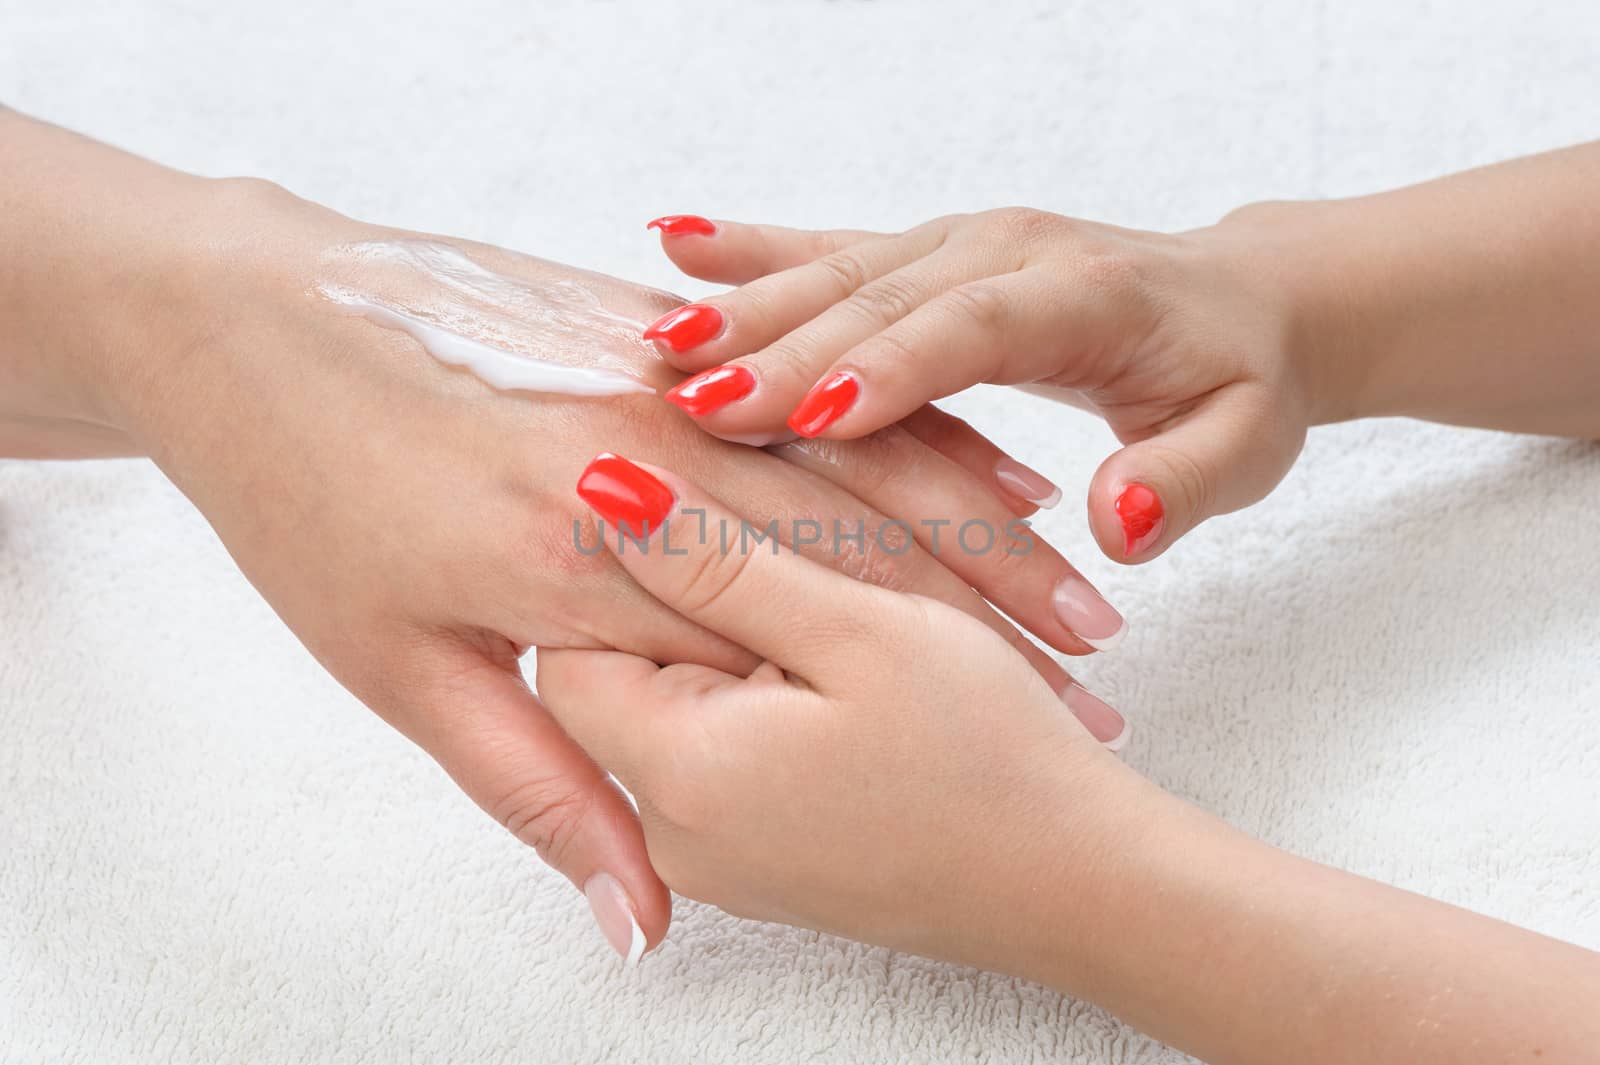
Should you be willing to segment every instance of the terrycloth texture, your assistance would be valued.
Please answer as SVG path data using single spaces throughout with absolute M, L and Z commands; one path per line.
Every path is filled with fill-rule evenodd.
M 1598 135 L 1600 6 L 1359 2 L 1132 5 L 818 2 L 623 5 L 552 3 L 144 3 L 0 0 L 0 101 L 202 173 L 259 173 L 358 216 L 490 240 L 689 293 L 641 227 L 654 214 L 689 211 L 802 224 L 902 227 L 943 212 L 1017 203 L 1155 228 L 1194 227 L 1249 199 L 1349 194 Z M 474 810 L 432 765 L 327 679 L 241 578 L 198 514 L 145 463 L 0 466 L 0 1062 L 1176 1062 L 1186 1060 L 1091 1008 L 1031 985 L 775 927 L 751 926 L 684 903 L 666 946 L 625 975 L 592 927 L 580 896 Z M 1082 523 L 1081 490 L 1112 441 L 1097 421 L 1021 396 L 987 389 L 952 405 L 1068 487 L 1068 502 L 1040 524 L 1131 617 L 1129 641 L 1081 672 L 1135 721 L 1127 760 L 1165 786 L 1288 849 L 1600 948 L 1600 607 L 1600 450 L 1590 446 L 1390 422 L 1316 431 L 1296 472 L 1263 506 L 1211 524 L 1157 564 L 1125 571 L 1097 555 Z

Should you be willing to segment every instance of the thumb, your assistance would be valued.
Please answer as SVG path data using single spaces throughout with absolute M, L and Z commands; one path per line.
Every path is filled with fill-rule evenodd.
M 1092 479 L 1089 494 L 1090 525 L 1105 555 L 1118 562 L 1139 563 L 1151 560 L 1209 517 L 1234 511 L 1263 499 L 1281 480 L 1292 465 L 1304 441 L 1305 423 L 1286 414 L 1262 389 L 1232 385 L 1165 430 L 1121 449 L 1104 461 Z
M 648 860 L 642 829 L 631 803 L 603 769 L 567 735 L 528 688 L 515 661 L 494 662 L 480 652 L 463 649 L 450 661 L 405 696 L 403 731 L 435 758 L 469 797 L 584 892 L 606 941 L 632 965 L 648 947 L 661 941 L 670 921 L 671 897 Z
M 872 647 L 887 656 L 895 646 L 886 634 L 904 630 L 891 615 L 898 606 L 910 610 L 910 599 L 853 579 L 782 546 L 798 538 L 782 535 L 780 518 L 758 528 L 741 519 L 696 486 L 664 470 L 606 453 L 597 456 L 581 474 L 576 492 L 601 517 L 600 536 L 635 581 L 668 608 L 772 662 L 816 682 Z

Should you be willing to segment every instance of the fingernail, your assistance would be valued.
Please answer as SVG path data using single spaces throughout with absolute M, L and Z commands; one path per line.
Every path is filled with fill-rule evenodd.
M 1122 641 L 1127 627 L 1124 618 L 1081 576 L 1069 574 L 1057 584 L 1052 594 L 1052 602 L 1056 615 L 1062 624 L 1091 646 L 1101 651 L 1110 651 Z
M 841 371 L 831 375 L 816 385 L 802 400 L 788 419 L 788 426 L 800 436 L 810 438 L 819 435 L 846 413 L 857 400 L 860 390 L 859 381 L 852 373 Z
M 717 230 L 715 223 L 703 217 L 694 215 L 669 215 L 654 219 L 647 224 L 647 229 L 656 229 L 667 235 L 714 235 Z
M 726 365 L 707 370 L 684 381 L 667 392 L 665 398 L 693 416 L 700 417 L 711 413 L 750 394 L 756 385 L 755 374 L 743 365 Z
M 621 883 L 608 873 L 596 873 L 585 882 L 583 890 L 594 918 L 607 942 L 624 960 L 624 966 L 631 969 L 637 965 L 646 947 L 646 938 L 635 916 L 632 903 Z
M 1129 727 L 1122 715 L 1074 681 L 1061 691 L 1060 699 L 1094 737 L 1108 750 L 1115 753 L 1123 749 L 1128 741 Z
M 585 468 L 577 484 L 577 494 L 606 521 L 632 536 L 647 537 L 663 524 L 675 501 L 674 493 L 656 477 L 622 457 L 609 453 L 601 453 Z
M 724 319 L 722 313 L 715 307 L 698 304 L 689 304 L 667 313 L 647 327 L 643 334 L 645 340 L 662 342 L 675 352 L 683 352 L 699 345 L 717 336 L 722 331 Z
M 1130 557 L 1150 546 L 1159 536 L 1162 528 L 1164 511 L 1160 499 L 1153 490 L 1141 484 L 1129 484 L 1117 498 L 1114 507 L 1123 528 L 1125 538 L 1124 557 Z
M 1058 504 L 1062 496 L 1060 488 L 1047 478 L 1019 462 L 1007 457 L 997 463 L 994 474 L 996 480 L 1004 490 L 1043 509 L 1050 509 Z

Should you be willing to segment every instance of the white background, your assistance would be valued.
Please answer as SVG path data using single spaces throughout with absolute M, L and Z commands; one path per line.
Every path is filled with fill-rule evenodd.
M 361 218 L 474 237 L 696 295 L 661 256 L 642 223 L 668 211 L 829 226 L 903 227 L 940 213 L 1016 203 L 1154 229 L 1194 227 L 1249 199 L 1346 195 L 1600 135 L 1600 8 L 1591 3 L 913 3 L 854 0 L 719 4 L 78 2 L 0 0 L 0 101 L 190 170 L 263 175 Z M 239 576 L 200 517 L 144 463 L 0 467 L 0 1062 L 1172 1062 L 1186 1060 L 1087 1007 L 1033 986 L 680 905 L 672 937 L 633 974 L 621 974 L 574 891 L 491 825 L 436 770 L 327 679 Z M 1094 420 L 1027 397 L 982 390 L 951 405 L 1067 487 L 1068 502 L 1041 525 L 1131 617 L 1129 641 L 1082 672 L 1136 723 L 1128 761 L 1177 792 L 1294 851 L 1600 948 L 1600 451 L 1593 446 L 1388 422 L 1319 430 L 1291 479 L 1264 505 L 1209 525 L 1156 565 L 1125 571 L 1098 556 L 1082 524 L 1081 492 L 1112 439 Z

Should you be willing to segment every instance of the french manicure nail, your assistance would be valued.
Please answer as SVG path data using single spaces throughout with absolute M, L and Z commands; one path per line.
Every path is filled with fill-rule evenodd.
M 1124 618 L 1083 577 L 1068 573 L 1056 586 L 1052 594 L 1052 605 L 1059 621 L 1085 642 L 1102 652 L 1109 651 L 1119 644 L 1125 635 L 1127 628 Z
M 622 457 L 611 453 L 601 453 L 587 465 L 577 484 L 576 493 L 606 521 L 636 537 L 647 537 L 662 526 L 675 501 L 673 491 L 653 475 Z
M 642 336 L 646 341 L 659 341 L 667 345 L 672 351 L 680 353 L 695 347 L 715 337 L 722 331 L 724 320 L 722 313 L 715 307 L 699 304 L 688 304 L 665 314 L 647 327 Z
M 647 224 L 647 229 L 656 229 L 664 234 L 673 236 L 690 234 L 707 236 L 715 234 L 717 230 L 715 223 L 701 216 L 693 215 L 669 215 L 654 219 Z
M 702 372 L 682 382 L 667 392 L 664 397 L 694 417 L 705 416 L 749 395 L 756 386 L 755 374 L 743 365 L 725 365 Z
M 1050 509 L 1057 505 L 1062 497 L 1061 489 L 1047 478 L 1016 460 L 1007 457 L 999 460 L 994 471 L 995 478 L 1003 490 L 1043 509 Z
M 1061 691 L 1060 698 L 1067 707 L 1096 739 L 1108 750 L 1115 753 L 1123 749 L 1128 741 L 1129 727 L 1122 715 L 1073 680 Z
M 829 376 L 812 388 L 789 417 L 787 423 L 792 430 L 802 437 L 811 438 L 818 436 L 847 412 L 857 400 L 860 390 L 859 380 L 848 371 L 840 371 Z
M 624 960 L 624 966 L 631 969 L 636 966 L 646 947 L 646 938 L 635 916 L 632 903 L 621 883 L 609 873 L 595 873 L 585 882 L 583 890 L 594 918 L 607 942 Z
M 1115 501 L 1114 508 L 1122 525 L 1125 539 L 1124 557 L 1131 557 L 1147 548 L 1159 537 L 1163 524 L 1164 510 L 1160 499 L 1153 490 L 1144 485 L 1135 483 L 1126 486 Z

